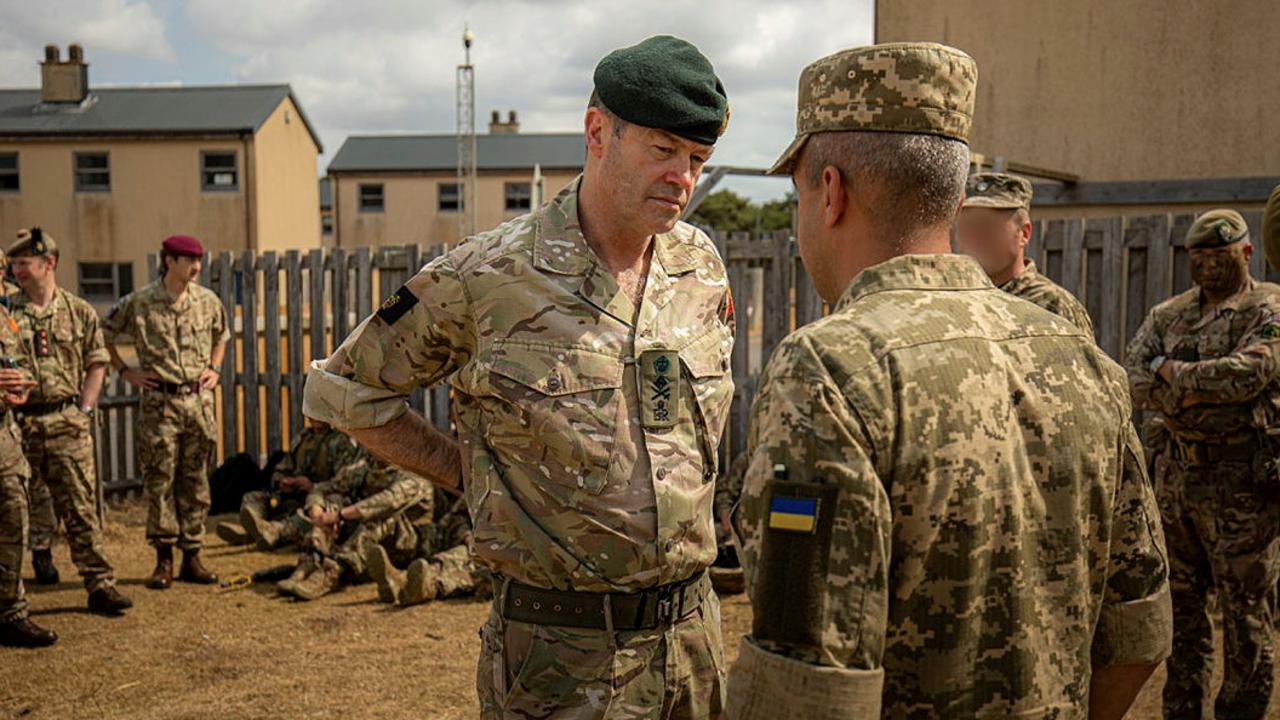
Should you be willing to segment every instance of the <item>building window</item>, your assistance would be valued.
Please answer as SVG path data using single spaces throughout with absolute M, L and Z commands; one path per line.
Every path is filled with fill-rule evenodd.
M 20 188 L 18 164 L 18 153 L 0 153 L 0 192 L 18 192 Z
M 74 153 L 75 189 L 79 192 L 101 192 L 110 190 L 110 179 L 109 156 L 106 152 L 93 152 L 91 153 Z
M 385 209 L 384 198 L 384 184 L 361 184 L 358 189 L 359 191 L 359 210 L 362 212 L 381 212 Z
M 238 189 L 237 157 L 235 152 L 207 151 L 201 153 L 201 173 L 202 191 L 234 191 Z
M 133 291 L 133 278 L 132 263 L 81 262 L 79 266 L 79 276 L 80 296 L 92 302 L 112 302 Z
M 504 206 L 507 211 L 527 211 L 531 209 L 531 183 L 527 182 L 508 182 L 504 184 Z
M 445 212 L 457 212 L 460 208 L 461 202 L 460 185 L 456 183 L 440 183 L 438 186 L 438 211 Z
M 333 215 L 326 213 L 321 215 L 322 229 L 322 234 L 325 236 L 332 236 L 334 228 Z

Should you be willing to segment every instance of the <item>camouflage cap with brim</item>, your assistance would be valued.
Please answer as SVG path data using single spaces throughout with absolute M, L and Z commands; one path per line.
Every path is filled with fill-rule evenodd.
M 808 137 L 814 133 L 840 131 L 873 131 L 936 135 L 967 143 L 971 125 L 976 91 L 977 71 L 973 59 L 962 51 L 937 43 L 891 43 L 844 50 L 817 60 L 802 70 L 799 82 L 796 137 L 770 170 L 769 174 L 789 174 Z
M 1205 212 L 1195 219 L 1188 231 L 1184 243 L 1185 248 L 1208 249 L 1227 246 L 1249 239 L 1248 227 L 1242 216 L 1237 211 L 1229 209 L 1216 209 Z
M 1280 272 L 1280 185 L 1277 185 L 1271 193 L 1264 212 L 1262 227 L 1263 248 L 1268 262 L 1275 271 Z
M 981 207 L 997 209 L 1029 209 L 1033 193 L 1031 183 L 1025 178 L 1005 173 L 977 173 L 969 178 L 966 183 L 966 196 L 963 207 Z

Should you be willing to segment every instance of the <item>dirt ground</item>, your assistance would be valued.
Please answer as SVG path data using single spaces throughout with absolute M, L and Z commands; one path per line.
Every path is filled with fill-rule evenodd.
M 105 618 L 84 612 L 85 596 L 63 543 L 54 552 L 64 581 L 54 587 L 27 586 L 35 618 L 61 635 L 55 647 L 34 651 L 0 649 L 0 718 L 128 718 L 138 720 L 200 718 L 468 718 L 477 715 L 474 680 L 479 628 L 487 612 L 488 603 L 461 599 L 400 610 L 378 603 L 373 585 L 356 586 L 307 604 L 280 598 L 269 585 L 230 591 L 178 583 L 163 593 L 142 587 L 155 556 L 143 540 L 142 514 L 136 502 L 110 508 L 106 550 L 116 566 L 122 589 L 137 606 L 124 618 Z M 225 577 L 289 562 L 292 557 L 225 546 L 211 531 L 206 563 Z M 742 595 L 725 599 L 723 617 L 728 659 L 736 658 L 740 637 L 750 628 L 750 609 Z M 1162 671 L 1148 685 L 1129 718 L 1158 718 Z

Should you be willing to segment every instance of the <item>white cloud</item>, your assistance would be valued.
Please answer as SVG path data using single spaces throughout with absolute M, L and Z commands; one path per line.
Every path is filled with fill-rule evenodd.
M 34 68 L 43 57 L 43 45 L 50 43 L 58 44 L 65 59 L 67 44 L 80 43 L 86 47 L 86 54 L 92 51 L 104 51 L 164 62 L 174 62 L 178 56 L 167 37 L 165 20 L 153 5 L 137 0 L 57 0 L 42 2 L 18 0 L 0 0 L 0 86 L 34 86 L 39 76 Z

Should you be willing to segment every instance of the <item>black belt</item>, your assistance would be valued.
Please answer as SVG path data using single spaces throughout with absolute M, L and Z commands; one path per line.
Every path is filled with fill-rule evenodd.
M 25 404 L 14 409 L 20 417 L 28 417 L 48 415 L 61 410 L 78 402 L 78 398 L 67 398 L 63 400 L 53 402 L 34 404 Z
M 1256 436 L 1249 436 L 1233 442 L 1216 443 L 1193 441 L 1185 441 L 1174 437 L 1171 444 L 1175 458 L 1187 464 L 1202 465 L 1224 462 L 1250 462 L 1262 449 Z
M 199 394 L 202 388 L 199 381 L 177 384 L 159 381 L 154 389 L 167 394 L 176 395 L 192 395 Z
M 501 615 L 507 620 L 541 625 L 614 631 L 650 630 L 671 625 L 696 611 L 711 591 L 711 585 L 706 572 L 701 572 L 689 579 L 634 593 L 619 594 L 550 590 L 529 586 L 501 577 L 495 578 L 495 587 L 500 589 L 497 599 Z

